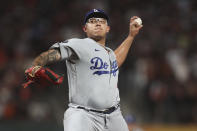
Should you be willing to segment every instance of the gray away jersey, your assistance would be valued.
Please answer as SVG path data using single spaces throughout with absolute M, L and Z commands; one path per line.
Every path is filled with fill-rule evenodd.
M 69 88 L 69 102 L 75 105 L 79 105 L 94 109 L 100 109 L 100 110 L 108 108 L 117 104 L 120 100 L 119 95 L 119 91 L 117 87 L 118 77 L 118 68 L 115 55 L 113 51 L 109 48 L 105 47 L 105 48 L 95 41 L 89 38 L 81 39 L 74 38 L 67 40 L 69 41 L 54 44 L 51 48 L 60 48 L 60 51 L 62 59 L 66 60 L 68 78 Z M 73 61 L 68 58 L 72 52 L 71 53 L 71 48 L 79 58 Z

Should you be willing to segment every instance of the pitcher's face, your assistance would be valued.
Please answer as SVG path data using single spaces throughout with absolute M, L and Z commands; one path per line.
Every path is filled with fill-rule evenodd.
M 83 29 L 86 33 L 88 37 L 93 39 L 97 41 L 103 38 L 105 38 L 107 33 L 109 32 L 110 28 L 108 25 L 107 20 L 103 18 L 90 18 L 86 23 Z

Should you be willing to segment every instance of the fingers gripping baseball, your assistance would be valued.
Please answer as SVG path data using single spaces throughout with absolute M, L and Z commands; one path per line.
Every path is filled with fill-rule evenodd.
M 143 26 L 141 22 L 142 21 L 139 22 L 138 20 L 142 20 L 138 17 L 137 16 L 133 16 L 130 20 L 129 33 L 129 35 L 134 37 L 135 36 L 139 33 L 139 31 Z

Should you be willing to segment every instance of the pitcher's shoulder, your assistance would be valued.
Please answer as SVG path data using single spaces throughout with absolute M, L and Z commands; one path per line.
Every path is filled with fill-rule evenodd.
M 70 38 L 72 39 L 68 39 L 62 42 L 65 42 L 63 43 L 72 42 L 77 42 L 86 41 L 87 38 Z

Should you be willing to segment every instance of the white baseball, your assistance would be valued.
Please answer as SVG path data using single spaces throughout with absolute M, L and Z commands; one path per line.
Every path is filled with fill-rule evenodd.
M 137 25 L 142 25 L 142 21 L 141 18 L 136 18 L 138 19 L 133 20 L 139 24 Z

